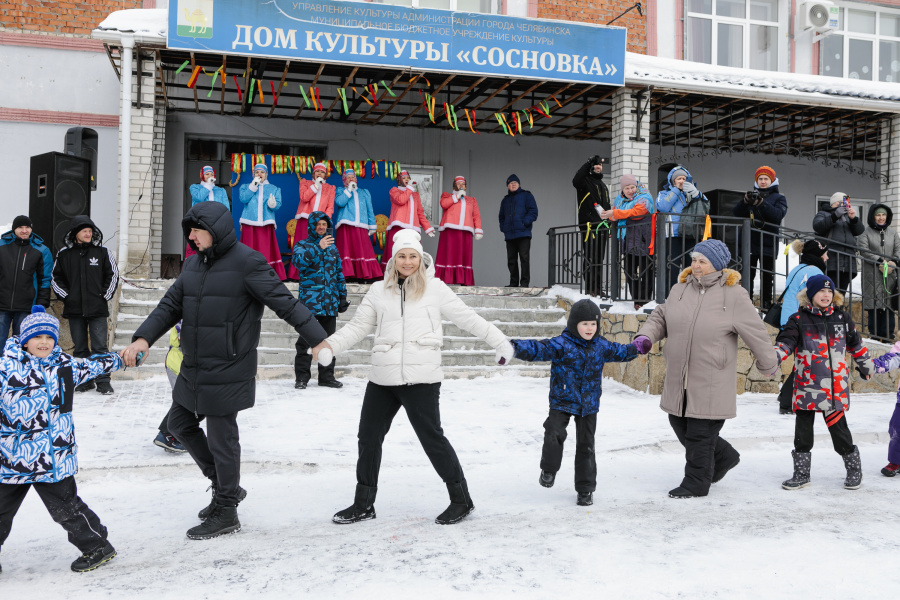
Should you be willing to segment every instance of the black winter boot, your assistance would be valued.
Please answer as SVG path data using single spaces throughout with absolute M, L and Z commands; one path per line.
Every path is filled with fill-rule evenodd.
M 577 492 L 577 506 L 591 506 L 593 503 L 592 492 Z
M 198 516 L 201 520 L 206 520 L 213 511 L 216 505 L 217 483 L 212 481 L 211 484 L 207 491 L 212 490 L 212 495 L 210 504 L 199 511 Z M 237 499 L 238 497 L 238 503 L 242 502 L 247 497 L 247 491 L 239 485 Z
M 93 570 L 111 560 L 116 556 L 116 552 L 113 546 L 107 540 L 103 546 L 91 552 L 83 554 L 71 564 L 71 570 L 75 572 L 84 572 Z
M 668 497 L 676 499 L 685 499 L 704 496 L 708 494 L 696 494 L 687 489 L 680 486 L 673 489 L 668 492 Z
M 541 473 L 539 477 L 539 481 L 540 485 L 544 487 L 549 488 L 553 487 L 555 480 L 555 474 L 547 471 L 541 470 Z
M 802 452 L 792 451 L 792 455 L 794 464 L 794 473 L 792 478 L 783 482 L 782 487 L 786 490 L 796 490 L 810 485 L 811 452 Z
M 377 487 L 373 487 L 357 484 L 355 494 L 354 503 L 349 507 L 336 513 L 333 517 L 333 522 L 337 524 L 349 524 L 376 518 L 374 506 L 374 502 L 376 495 Z
M 740 463 L 740 456 L 735 450 L 735 455 L 730 459 L 724 462 L 724 464 L 715 464 L 714 474 L 712 479 L 712 483 L 716 483 L 722 480 L 728 472 Z
M 474 505 L 469 495 L 467 487 L 467 481 L 464 479 L 458 483 L 448 483 L 447 485 L 451 503 L 448 508 L 437 517 L 435 522 L 442 525 L 458 523 L 474 510 Z
M 216 505 L 209 517 L 201 524 L 188 530 L 187 537 L 193 540 L 201 540 L 210 539 L 221 535 L 239 532 L 242 527 L 238 519 L 237 507 L 231 506 Z
M 857 446 L 854 446 L 853 451 L 847 454 L 842 456 L 847 473 L 843 488 L 850 490 L 855 490 L 861 487 L 862 476 L 860 455 Z

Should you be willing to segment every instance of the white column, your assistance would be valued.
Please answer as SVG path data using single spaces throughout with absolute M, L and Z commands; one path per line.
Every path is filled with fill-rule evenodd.
M 893 226 L 900 231 L 900 115 L 884 119 L 883 123 L 880 166 L 881 186 L 880 201 L 890 207 L 894 213 Z
M 647 106 L 647 93 L 643 94 L 639 99 L 636 95 L 639 89 L 622 88 L 613 95 L 612 110 L 612 134 L 608 184 L 612 197 L 619 193 L 619 178 L 625 174 L 633 174 L 646 186 L 649 182 L 649 114 L 644 112 L 638 129 L 638 111 Z
M 129 198 L 131 166 L 130 140 L 131 136 L 132 74 L 132 55 L 134 40 L 133 35 L 123 34 L 122 39 L 121 79 L 122 93 L 122 102 L 120 114 L 120 178 L 119 229 L 118 268 L 120 273 L 124 275 L 126 271 L 128 256 L 129 226 Z

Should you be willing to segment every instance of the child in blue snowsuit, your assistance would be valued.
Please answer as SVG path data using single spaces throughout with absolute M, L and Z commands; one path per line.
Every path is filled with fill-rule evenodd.
M 123 367 L 123 362 L 117 354 L 101 354 L 88 358 L 75 358 L 62 352 L 58 345 L 59 321 L 37 304 L 20 324 L 20 336 L 7 339 L 0 361 L 0 547 L 10 534 L 12 522 L 28 491 L 34 488 L 54 520 L 67 531 L 69 539 L 83 554 L 70 565 L 75 572 L 89 571 L 112 559 L 117 554 L 107 539 L 107 530 L 93 511 L 78 497 L 74 476 L 78 468 L 72 409 L 75 386 Z
M 544 424 L 545 434 L 540 466 L 541 472 L 539 483 L 548 488 L 553 486 L 556 474 L 561 466 L 566 430 L 570 417 L 574 417 L 576 428 L 575 485 L 578 506 L 592 505 L 592 494 L 596 487 L 597 471 L 594 444 L 599 399 L 602 393 L 602 373 L 605 362 L 627 362 L 633 360 L 639 353 L 633 344 L 625 345 L 608 341 L 599 334 L 600 309 L 592 300 L 584 299 L 575 303 L 570 311 L 566 329 L 558 337 L 542 340 L 510 340 L 515 349 L 515 358 L 527 361 L 551 361 L 550 404 L 549 416 Z
M 880 471 L 884 476 L 893 477 L 900 473 L 900 389 L 897 391 L 897 402 L 890 420 L 888 430 L 890 437 L 888 449 L 888 464 Z M 875 368 L 875 373 L 884 373 L 900 368 L 900 341 L 896 341 L 888 352 L 873 360 Z

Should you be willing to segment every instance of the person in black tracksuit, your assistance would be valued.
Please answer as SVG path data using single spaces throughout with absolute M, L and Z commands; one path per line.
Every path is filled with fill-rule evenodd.
M 603 284 L 603 262 L 609 238 L 609 222 L 600 218 L 596 208 L 608 211 L 611 207 L 608 187 L 603 180 L 603 163 L 599 156 L 594 155 L 580 167 L 573 178 L 572 184 L 576 191 L 576 196 L 579 230 L 583 248 L 584 258 L 583 266 L 584 290 L 588 295 L 605 297 L 608 295 Z
M 33 233 L 31 220 L 28 216 L 20 215 L 15 218 L 12 225 L 12 230 L 0 236 L 0 350 L 5 343 L 12 327 L 12 335 L 18 335 L 20 322 L 31 312 L 32 306 L 39 305 L 49 308 L 51 275 L 53 261 L 51 252 L 44 244 L 42 238 Z
M 72 219 L 70 228 L 64 239 L 64 247 L 58 251 L 52 273 L 52 289 L 64 303 L 63 316 L 68 319 L 70 332 L 74 346 L 73 357 L 86 358 L 94 354 L 108 353 L 107 338 L 108 303 L 115 292 L 118 284 L 118 273 L 115 257 L 111 251 L 102 245 L 102 233 L 88 216 L 82 215 Z M 108 373 L 78 386 L 75 391 L 83 392 L 94 389 L 95 380 L 98 391 L 105 395 L 113 393 Z
M 182 319 L 181 342 L 183 361 L 174 388 L 168 423 L 169 430 L 184 446 L 212 484 L 213 501 L 197 515 L 205 521 L 187 532 L 189 539 L 206 539 L 237 531 L 241 528 L 236 508 L 247 492 L 240 487 L 240 448 L 237 413 L 255 404 L 255 381 L 262 315 L 266 306 L 294 327 L 311 348 L 326 338 L 325 332 L 308 309 L 286 288 L 262 254 L 238 242 L 231 214 L 223 204 L 203 201 L 192 207 L 182 221 L 182 228 L 196 254 L 185 260 L 181 274 L 133 336 L 133 343 L 122 352 L 127 366 L 139 363 L 139 356 Z M 198 425 L 205 419 L 206 434 Z

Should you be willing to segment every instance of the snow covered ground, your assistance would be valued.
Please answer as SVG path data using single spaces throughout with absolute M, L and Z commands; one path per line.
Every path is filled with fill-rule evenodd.
M 682 480 L 683 455 L 655 398 L 605 380 L 597 433 L 599 484 L 593 507 L 577 507 L 573 485 L 574 424 L 555 488 L 543 489 L 537 482 L 549 380 L 509 375 L 496 378 L 446 381 L 442 389 L 442 423 L 465 469 L 476 511 L 458 526 L 437 526 L 433 520 L 449 503 L 444 485 L 435 474 L 401 410 L 386 441 L 375 520 L 346 527 L 330 523 L 331 514 L 351 504 L 355 482 L 356 430 L 365 380 L 346 378 L 343 390 L 311 388 L 297 393 L 289 381 L 259 381 L 256 407 L 242 413 L 243 485 L 250 493 L 239 509 L 243 531 L 210 541 L 189 541 L 184 531 L 197 524 L 196 512 L 208 502 L 206 483 L 188 456 L 166 454 L 150 443 L 170 400 L 165 379 L 114 382 L 116 395 L 78 394 L 74 408 L 82 469 L 78 476 L 80 494 L 106 525 L 120 556 L 94 573 L 73 574 L 68 565 L 78 554 L 32 492 L 24 503 L 1 554 L 0 589 L 4 598 L 199 598 L 298 597 L 441 598 L 455 596 L 546 598 L 576 593 L 583 597 L 640 598 L 864 598 L 896 588 L 893 559 L 898 548 L 895 519 L 900 482 L 879 475 L 886 458 L 887 423 L 894 405 L 894 395 L 855 395 L 848 421 L 861 450 L 865 477 L 860 491 L 843 490 L 844 469 L 820 420 L 812 466 L 813 486 L 800 491 L 784 492 L 779 483 L 791 474 L 792 417 L 779 416 L 773 396 L 748 394 L 739 398 L 739 417 L 727 423 L 722 433 L 742 452 L 742 462 L 703 499 L 671 500 L 665 494 Z

